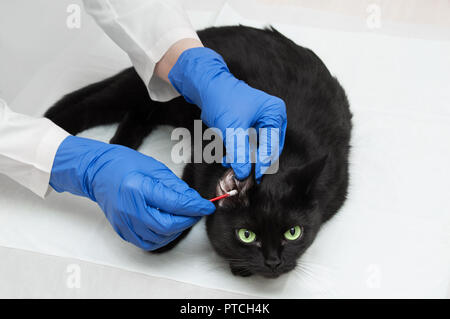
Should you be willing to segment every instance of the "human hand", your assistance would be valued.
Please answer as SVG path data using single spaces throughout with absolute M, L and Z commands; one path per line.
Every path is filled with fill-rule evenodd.
M 215 210 L 215 206 L 192 189 L 165 166 L 157 160 L 125 147 L 73 136 L 69 136 L 63 141 L 55 156 L 49 184 L 58 192 L 68 191 L 76 195 L 88 197 L 98 204 L 117 233 L 125 240 L 145 250 L 154 250 L 167 244 L 180 235 L 183 230 L 192 226 L 204 215 L 210 214 Z
M 249 147 L 249 140 L 248 129 L 253 127 L 257 130 L 266 129 L 263 136 L 259 135 L 259 147 L 256 154 L 255 177 L 258 182 L 266 170 L 277 159 L 283 148 L 287 121 L 286 109 L 283 100 L 251 87 L 244 82 L 237 79 L 232 75 L 221 56 L 212 50 L 202 47 L 187 50 L 182 53 L 169 73 L 169 79 L 174 87 L 183 95 L 188 102 L 197 104 L 202 110 L 201 117 L 205 124 L 213 128 L 218 128 L 221 132 L 227 152 L 227 161 L 223 166 L 232 167 L 237 178 L 241 180 L 247 177 L 251 171 L 251 153 Z M 239 128 L 247 133 L 244 139 L 237 136 Z M 227 144 L 227 140 L 235 139 L 237 137 L 237 141 Z M 227 134 L 227 128 L 234 129 Z M 271 145 L 272 141 L 277 145 Z

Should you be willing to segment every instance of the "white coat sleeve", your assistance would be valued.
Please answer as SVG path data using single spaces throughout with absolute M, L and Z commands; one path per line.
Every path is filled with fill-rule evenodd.
M 15 181 L 29 189 L 39 196 L 44 197 L 50 188 L 49 181 L 54 158 L 58 147 L 69 134 L 49 120 L 45 118 L 35 118 L 14 112 L 9 109 L 5 101 L 0 98 L 0 173 L 8 176 Z
M 176 41 L 186 38 L 199 39 L 180 3 L 175 0 L 83 0 L 85 9 L 112 40 L 128 54 L 135 69 L 147 87 L 151 99 L 159 101 L 167 101 L 179 95 L 177 91 L 169 84 L 153 75 L 155 65 Z

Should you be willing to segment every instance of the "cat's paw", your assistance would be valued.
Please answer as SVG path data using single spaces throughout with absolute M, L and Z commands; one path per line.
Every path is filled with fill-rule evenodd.
M 248 277 L 254 274 L 248 269 L 247 268 L 230 265 L 230 269 L 233 275 L 237 276 Z

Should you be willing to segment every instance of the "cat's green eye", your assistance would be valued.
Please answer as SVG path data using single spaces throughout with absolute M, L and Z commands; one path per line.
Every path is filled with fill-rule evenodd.
M 297 226 L 292 227 L 284 233 L 284 237 L 288 240 L 292 241 L 298 239 L 301 235 L 302 231 L 301 227 L 297 225 Z
M 242 242 L 246 243 L 250 243 L 254 242 L 256 238 L 256 234 L 253 232 L 247 229 L 242 228 L 240 229 L 239 229 L 237 233 L 238 237 Z

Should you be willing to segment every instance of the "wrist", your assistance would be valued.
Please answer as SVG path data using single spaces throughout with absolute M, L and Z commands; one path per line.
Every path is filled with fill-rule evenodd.
M 93 174 L 89 173 L 93 168 L 96 161 L 100 158 L 102 153 L 106 152 L 110 147 L 110 145 L 99 141 L 73 136 L 68 136 L 60 145 L 56 153 L 53 164 L 50 177 L 50 185 L 58 192 L 62 192 L 66 191 L 76 195 L 88 197 L 95 200 L 91 187 L 92 182 L 91 179 Z
M 198 39 L 190 38 L 186 38 L 178 41 L 173 44 L 164 55 L 158 63 L 156 63 L 154 73 L 160 78 L 165 81 L 169 83 L 168 75 L 170 71 L 173 67 L 177 61 L 180 55 L 185 51 L 189 49 L 199 47 L 203 47 L 203 45 Z
M 198 47 L 186 50 L 180 55 L 175 64 L 168 74 L 168 78 L 175 89 L 185 98 L 187 102 L 196 104 L 202 109 L 202 95 L 205 95 L 206 89 L 213 79 L 217 78 L 222 73 L 230 74 L 227 65 L 221 56 L 213 50 L 203 47 Z

